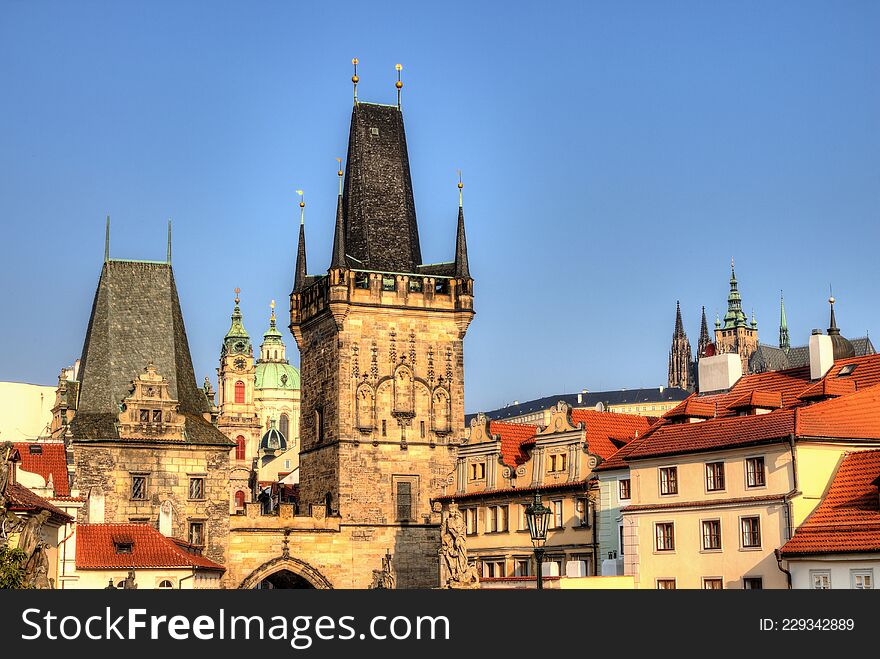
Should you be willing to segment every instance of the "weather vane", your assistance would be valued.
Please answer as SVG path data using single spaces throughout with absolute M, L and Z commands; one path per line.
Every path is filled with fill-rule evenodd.
M 301 211 L 301 225 L 304 225 L 304 210 L 305 206 L 304 199 L 304 194 L 303 190 L 296 190 L 296 194 L 300 196 L 300 200 L 299 204 Z
M 401 78 L 402 65 L 398 63 L 395 66 L 397 73 L 398 78 L 396 83 L 397 95 L 397 104 L 399 111 L 401 106 L 401 91 L 403 84 Z
M 238 305 L 240 301 L 239 298 L 240 290 L 239 286 L 234 289 L 235 297 L 235 304 Z
M 463 205 L 463 198 L 462 194 L 463 186 L 461 170 L 459 168 L 458 173 L 458 179 L 459 200 L 459 204 L 461 208 Z
M 343 171 L 341 165 L 341 158 L 336 158 L 338 165 L 338 169 L 337 173 L 339 180 L 339 195 L 342 195 L 343 191 Z

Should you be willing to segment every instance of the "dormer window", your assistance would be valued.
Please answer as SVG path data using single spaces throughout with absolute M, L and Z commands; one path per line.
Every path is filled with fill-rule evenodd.
M 131 554 L 133 549 L 133 543 L 131 542 L 118 541 L 114 543 L 114 549 L 117 554 Z
M 837 377 L 842 377 L 849 376 L 853 373 L 857 366 L 857 364 L 848 364 L 843 366 L 837 374 Z

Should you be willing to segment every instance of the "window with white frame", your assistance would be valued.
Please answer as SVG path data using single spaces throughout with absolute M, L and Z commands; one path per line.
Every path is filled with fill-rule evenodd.
M 702 546 L 703 550 L 718 550 L 722 549 L 721 542 L 721 521 L 717 520 L 702 520 Z
M 482 561 L 482 578 L 496 578 L 505 577 L 505 561 L 502 559 L 490 559 Z
M 677 467 L 672 466 L 670 467 L 663 467 L 659 469 L 660 487 L 660 495 L 671 495 L 678 494 Z
M 757 548 L 761 547 L 760 517 L 755 516 L 753 517 L 745 517 L 741 518 L 741 540 L 743 548 Z
M 811 585 L 812 589 L 823 590 L 831 589 L 831 575 L 830 570 L 811 570 L 810 575 Z
M 672 590 L 676 589 L 676 580 L 673 578 L 665 578 L 663 579 L 656 579 L 656 585 L 657 589 L 668 589 Z
M 703 578 L 703 589 L 714 590 L 723 590 L 723 580 L 720 578 L 713 577 L 711 578 Z
M 552 513 L 550 523 L 552 528 L 563 528 L 563 500 L 553 500 L 550 502 L 550 506 Z
M 531 576 L 531 558 L 516 558 L 514 561 L 514 576 L 522 577 Z
M 672 522 L 655 523 L 656 551 L 672 551 L 675 549 L 674 526 Z
M 706 473 L 706 490 L 711 492 L 714 491 L 722 491 L 725 489 L 724 480 L 724 462 L 712 462 L 705 465 Z
M 763 456 L 746 458 L 746 477 L 747 487 L 762 487 L 766 484 L 765 469 L 765 462 Z
M 591 523 L 590 517 L 591 511 L 588 497 L 578 497 L 576 500 L 576 513 L 579 527 L 589 527 Z
M 857 569 L 855 570 L 851 570 L 851 589 L 873 589 L 873 569 Z
M 464 510 L 466 523 L 466 531 L 467 535 L 473 535 L 477 534 L 477 508 L 467 508 Z
M 527 521 L 526 512 L 530 504 L 519 504 L 519 521 L 518 526 L 519 530 L 528 530 L 528 525 Z
M 487 507 L 486 528 L 486 532 L 491 533 L 508 531 L 508 507 L 495 505 Z
M 763 589 L 763 579 L 760 577 L 743 577 L 743 589 Z

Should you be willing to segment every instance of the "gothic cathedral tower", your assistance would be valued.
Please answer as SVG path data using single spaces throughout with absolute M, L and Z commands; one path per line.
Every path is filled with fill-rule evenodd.
M 758 332 L 757 323 L 753 315 L 750 323 L 742 309 L 742 302 L 734 269 L 733 261 L 731 261 L 731 270 L 730 287 L 728 299 L 728 310 L 724 317 L 723 324 L 716 319 L 715 336 L 716 349 L 718 353 L 739 353 L 742 363 L 742 372 L 745 374 L 749 373 L 749 359 L 756 350 L 758 345 Z
M 691 356 L 691 346 L 684 330 L 679 302 L 677 302 L 675 325 L 669 357 L 668 382 L 668 387 L 677 387 L 687 390 L 692 390 L 694 386 L 693 369 L 693 362 Z
M 301 352 L 302 398 L 300 470 L 300 506 L 322 507 L 331 515 L 339 515 L 346 524 L 360 526 L 370 538 L 393 531 L 399 554 L 401 540 L 431 525 L 431 498 L 445 493 L 456 464 L 456 446 L 464 435 L 463 339 L 473 315 L 473 283 L 468 266 L 463 211 L 459 203 L 455 260 L 430 266 L 422 263 L 404 125 L 400 107 L 354 102 L 344 180 L 340 182 L 332 253 L 327 274 L 309 275 L 306 270 L 304 229 L 301 222 L 294 287 L 290 300 L 290 327 Z M 425 561 L 427 543 L 422 543 L 418 560 Z

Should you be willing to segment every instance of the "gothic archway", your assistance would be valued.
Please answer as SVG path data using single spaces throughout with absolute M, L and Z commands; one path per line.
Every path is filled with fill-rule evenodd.
M 332 584 L 323 575 L 310 565 L 299 559 L 288 556 L 281 556 L 267 562 L 253 570 L 241 583 L 237 588 L 242 589 L 254 589 L 264 582 L 270 582 L 274 588 L 300 588 L 333 589 Z

